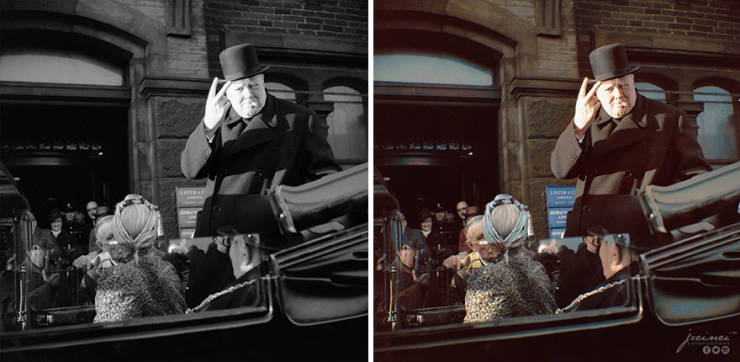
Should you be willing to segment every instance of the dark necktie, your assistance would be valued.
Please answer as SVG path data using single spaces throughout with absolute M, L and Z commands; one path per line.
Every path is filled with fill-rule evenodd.
M 609 120 L 605 126 L 606 128 L 605 132 L 606 131 L 607 136 L 611 134 L 616 127 L 617 125 L 617 120 L 613 119 Z
M 234 127 L 235 129 L 235 133 L 239 135 L 242 135 L 247 128 L 247 124 L 248 125 L 250 121 L 249 119 L 241 118 L 236 124 Z
M 610 135 L 616 127 L 617 125 L 616 121 L 614 119 L 610 118 L 610 119 L 599 124 L 598 125 L 598 136 L 596 136 L 597 141 L 598 140 L 603 140 L 609 137 Z

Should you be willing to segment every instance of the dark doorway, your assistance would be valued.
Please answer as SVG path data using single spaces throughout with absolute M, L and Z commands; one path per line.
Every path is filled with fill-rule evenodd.
M 436 202 L 442 202 L 447 210 L 454 213 L 455 203 L 460 200 L 480 206 L 494 196 L 499 189 L 498 108 L 492 105 L 457 103 L 452 104 L 381 102 L 375 105 L 375 163 L 399 202 L 410 223 L 416 223 L 416 217 L 420 210 L 433 207 Z
M 48 227 L 48 213 L 54 209 L 85 212 L 85 202 L 92 200 L 104 205 L 113 206 L 114 202 L 123 198 L 129 189 L 128 134 L 127 109 L 119 107 L 80 106 L 25 104 L 1 104 L 0 109 L 0 158 L 15 178 L 20 188 L 31 204 L 31 209 L 42 227 Z

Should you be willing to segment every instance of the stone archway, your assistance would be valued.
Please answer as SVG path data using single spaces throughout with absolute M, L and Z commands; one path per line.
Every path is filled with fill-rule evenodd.
M 167 65 L 166 28 L 138 10 L 111 0 L 69 0 L 47 1 L 25 0 L 1 0 L 0 5 L 0 29 L 5 35 L 14 34 L 43 40 L 47 37 L 54 39 L 56 47 L 70 46 L 86 46 L 121 63 L 127 72 L 123 90 L 129 100 L 128 115 L 129 181 L 129 190 L 140 193 L 156 202 L 158 195 L 156 181 L 157 174 L 156 159 L 156 142 L 153 131 L 154 126 L 150 118 L 147 100 L 140 93 L 141 82 L 148 76 L 166 74 Z M 78 95 L 68 94 L 72 98 Z
M 414 33 L 442 39 L 456 39 L 457 48 L 472 47 L 476 49 L 473 53 L 484 54 L 488 57 L 497 57 L 495 84 L 500 90 L 500 103 L 498 109 L 498 180 L 499 188 L 516 194 L 524 200 L 528 200 L 528 179 L 526 130 L 522 119 L 520 105 L 516 97 L 512 96 L 512 80 L 523 75 L 538 74 L 537 43 L 537 33 L 532 24 L 506 9 L 486 2 L 473 2 L 461 0 L 437 0 L 420 2 L 416 1 L 401 0 L 399 1 L 376 1 L 374 5 L 375 16 L 376 48 L 377 53 L 379 34 L 387 33 Z
M 414 1 L 401 0 L 397 1 L 383 1 L 375 2 L 375 30 L 413 30 L 446 34 L 475 42 L 502 54 L 502 86 L 508 78 L 504 75 L 511 75 L 531 73 L 532 68 L 536 66 L 536 33 L 530 24 L 509 11 L 495 5 L 483 2 L 474 3 L 462 0 L 440 0 L 426 1 L 421 4 Z
M 154 74 L 165 72 L 163 60 L 166 55 L 166 34 L 164 26 L 154 21 L 139 11 L 111 0 L 64 0 L 50 1 L 3 0 L 0 4 L 0 23 L 5 30 L 15 29 L 20 30 L 42 29 L 54 31 L 75 33 L 106 41 L 131 52 L 135 58 L 142 58 L 149 73 Z M 53 14 L 55 18 L 48 18 L 48 14 Z

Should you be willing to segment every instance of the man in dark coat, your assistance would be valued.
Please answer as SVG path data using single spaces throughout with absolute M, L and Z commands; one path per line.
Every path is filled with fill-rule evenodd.
M 309 109 L 267 94 L 264 83 L 264 74 L 269 68 L 259 64 L 254 46 L 246 43 L 228 48 L 221 52 L 220 59 L 226 82 L 220 91 L 216 92 L 218 78 L 214 79 L 206 103 L 205 116 L 192 133 L 181 156 L 181 167 L 185 177 L 197 179 L 208 177 L 206 194 L 213 195 L 208 198 L 198 218 L 196 236 L 214 235 L 219 227 L 230 224 L 242 232 L 250 232 L 240 228 L 240 221 L 255 215 L 246 215 L 247 209 L 261 208 L 267 204 L 258 198 L 281 184 L 295 186 L 317 179 L 326 174 L 340 171 L 326 138 L 328 125 Z M 245 195 L 258 195 L 253 198 L 239 197 Z
M 670 185 L 711 169 L 704 159 L 702 151 L 697 141 L 697 122 L 680 110 L 664 103 L 648 99 L 635 92 L 634 73 L 640 68 L 629 64 L 624 47 L 620 44 L 612 44 L 594 50 L 590 55 L 591 67 L 597 81 L 590 91 L 586 92 L 588 78 L 584 79 L 577 101 L 574 118 L 560 135 L 551 156 L 551 170 L 557 178 L 577 178 L 574 208 L 568 215 L 565 236 L 585 235 L 586 228 L 597 225 L 605 226 L 612 225 L 610 232 L 628 232 L 620 229 L 627 226 L 628 220 L 615 220 L 601 211 L 619 205 L 619 196 L 630 197 L 645 189 L 649 185 Z M 627 214 L 639 215 L 641 210 L 631 210 Z
M 218 78 L 214 79 L 208 95 L 203 119 L 191 134 L 181 155 L 181 167 L 185 176 L 192 179 L 208 178 L 206 192 L 209 196 L 198 215 L 195 236 L 216 235 L 219 228 L 230 226 L 240 233 L 258 233 L 266 244 L 282 243 L 266 194 L 280 185 L 300 185 L 341 169 L 335 161 L 330 147 L 326 140 L 328 125 L 309 109 L 275 97 L 265 92 L 264 73 L 270 68 L 259 64 L 254 46 L 243 44 L 226 48 L 219 56 L 226 83 L 217 93 Z M 188 304 L 192 306 L 206 296 L 225 287 L 233 278 L 230 264 L 215 257 L 203 259 L 203 266 L 193 261 L 190 268 L 201 271 L 191 275 L 188 291 Z
M 626 237 L 621 234 L 602 237 L 598 247 L 598 253 L 601 264 L 604 281 L 590 291 L 577 296 L 569 306 L 565 307 L 566 311 L 582 310 L 623 306 L 630 300 L 628 281 L 639 272 L 638 262 L 640 253 L 655 247 L 653 239 L 645 238 L 637 238 L 628 242 Z

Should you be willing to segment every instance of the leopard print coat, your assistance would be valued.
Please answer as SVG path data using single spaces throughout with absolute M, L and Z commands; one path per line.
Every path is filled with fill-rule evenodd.
M 150 253 L 139 257 L 138 263 L 134 260 L 105 270 L 99 278 L 95 298 L 96 315 L 95 322 L 119 321 L 130 318 L 184 313 L 186 307 L 183 292 L 183 286 L 173 266 L 154 253 Z
M 554 286 L 547 274 L 543 265 L 533 259 L 534 253 L 523 248 L 509 250 L 509 259 L 508 263 L 501 257 L 496 261 L 475 270 L 468 281 L 465 298 L 466 315 L 464 321 L 466 323 L 490 321 L 499 318 L 504 317 L 554 313 L 556 307 L 554 295 Z

